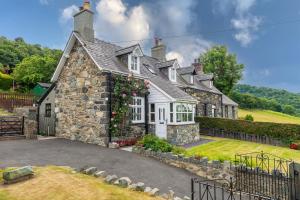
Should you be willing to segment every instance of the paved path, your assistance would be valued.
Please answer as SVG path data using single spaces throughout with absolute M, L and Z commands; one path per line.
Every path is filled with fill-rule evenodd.
M 70 166 L 75 168 L 79 168 L 86 165 L 93 166 L 112 174 L 113 173 L 120 177 L 121 176 L 129 176 L 134 182 L 139 181 L 144 182 L 147 186 L 160 188 L 161 192 L 165 193 L 171 189 L 175 192 L 177 196 L 182 197 L 185 195 L 190 196 L 190 181 L 192 176 L 194 175 L 184 170 L 169 166 L 151 158 L 146 158 L 134 153 L 113 149 L 109 149 L 95 145 L 86 144 L 79 142 L 61 139 L 53 139 L 49 140 L 30 140 L 8 141 L 0 141 L 0 168 L 7 167 L 29 165 L 40 166 L 49 165 Z

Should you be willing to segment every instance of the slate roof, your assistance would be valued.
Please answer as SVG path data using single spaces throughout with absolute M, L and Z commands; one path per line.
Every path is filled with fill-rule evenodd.
M 162 62 L 159 62 L 155 64 L 158 68 L 162 68 L 174 66 L 172 65 L 177 61 L 175 59 L 171 60 Z
M 107 70 L 125 73 L 130 73 L 127 66 L 118 59 L 117 54 L 119 52 L 125 52 L 124 48 L 97 39 L 93 42 L 84 41 L 79 35 L 75 33 L 78 38 L 85 44 L 85 47 L 96 63 L 102 68 Z M 197 101 L 197 100 L 176 86 L 171 83 L 168 79 L 155 65 L 159 62 L 157 59 L 147 56 L 143 56 L 141 59 L 140 76 L 144 77 L 148 79 L 171 97 L 177 100 Z M 172 63 L 170 62 L 166 62 L 167 64 Z
M 116 57 L 117 56 L 128 54 L 132 52 L 137 48 L 140 46 L 136 44 L 137 45 L 135 45 L 128 47 L 120 49 L 115 52 L 116 53 Z
M 191 67 L 185 67 L 177 69 L 177 71 L 180 75 L 191 74 L 195 71 L 195 70 L 194 66 L 189 66 Z
M 51 86 L 51 83 L 44 83 L 38 82 L 37 85 L 38 83 L 41 87 L 48 88 Z
M 238 106 L 238 104 L 232 100 L 227 96 L 223 94 L 222 96 L 223 104 L 228 105 L 234 106 Z
M 214 76 L 212 75 L 214 74 L 200 74 L 196 75 L 199 81 L 201 81 L 212 80 Z

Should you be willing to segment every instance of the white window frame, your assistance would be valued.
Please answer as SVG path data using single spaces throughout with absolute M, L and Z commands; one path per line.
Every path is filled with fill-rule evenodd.
M 137 74 L 140 74 L 140 56 L 136 55 L 133 53 L 131 54 L 129 54 L 128 57 L 128 67 L 129 71 Z M 136 62 L 133 61 L 135 60 Z
M 195 108 L 196 104 L 192 103 L 178 102 L 170 102 L 173 103 L 173 122 L 169 122 L 170 124 L 177 125 L 189 124 L 193 124 L 195 123 L 194 119 L 195 115 Z M 190 106 L 191 110 L 192 111 L 188 111 L 188 109 L 185 113 L 185 111 L 178 112 L 177 110 L 177 106 L 180 105 Z M 177 114 L 182 114 L 182 117 L 184 113 L 185 114 L 187 115 L 187 121 L 177 121 L 177 116 L 178 118 Z M 192 120 L 190 121 L 188 121 L 188 114 L 192 114 Z M 170 114 L 171 116 L 171 111 Z
M 176 82 L 177 76 L 176 68 L 173 66 L 174 67 L 170 67 L 168 68 L 169 80 L 173 82 Z
M 193 84 L 194 84 L 194 76 L 192 74 L 190 77 L 190 83 Z
M 143 97 L 132 97 L 132 104 L 130 105 L 131 109 L 131 116 L 132 114 L 131 119 L 132 123 L 144 123 L 145 121 L 145 106 L 144 102 L 145 102 Z M 136 114 L 138 110 L 139 108 L 141 111 L 141 118 L 139 119 L 136 118 Z M 139 99 L 141 102 L 141 103 L 139 106 L 137 103 Z

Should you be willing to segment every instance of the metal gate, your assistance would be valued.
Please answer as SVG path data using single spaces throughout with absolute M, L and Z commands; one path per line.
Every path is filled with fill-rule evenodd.
M 293 161 L 286 159 L 270 154 L 262 152 L 253 152 L 255 153 L 241 154 L 235 156 L 235 166 L 236 164 L 235 173 L 235 182 L 236 190 L 257 195 L 268 197 L 272 199 L 291 200 L 295 194 L 297 190 L 295 182 L 295 178 L 294 174 L 296 171 L 294 167 L 296 165 Z
M 0 136 L 15 135 L 23 135 L 24 117 L 10 116 L 2 116 L 4 117 L 0 117 Z
M 192 194 L 191 196 L 191 200 L 272 200 L 272 198 L 259 195 L 255 194 L 247 193 L 241 192 L 243 191 L 236 190 L 235 185 L 232 179 L 229 181 L 224 180 L 226 179 L 208 180 L 202 181 L 196 178 L 192 178 L 191 181 L 191 190 Z M 217 184 L 216 181 L 225 181 L 228 183 L 221 184 Z

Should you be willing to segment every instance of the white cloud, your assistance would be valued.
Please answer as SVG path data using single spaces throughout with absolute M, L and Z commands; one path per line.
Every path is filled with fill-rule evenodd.
M 218 10 L 221 14 L 227 14 L 232 10 L 234 10 L 235 15 L 236 16 L 231 19 L 231 24 L 236 31 L 234 35 L 234 37 L 241 45 L 245 47 L 249 45 L 253 40 L 257 38 L 256 32 L 259 30 L 259 26 L 261 25 L 262 21 L 262 17 L 256 16 L 252 14 L 251 13 L 251 9 L 256 5 L 257 1 L 258 0 L 214 0 L 214 12 L 216 15 Z
M 261 18 L 255 16 L 253 17 L 248 17 L 244 18 L 232 19 L 231 22 L 232 26 L 238 31 L 236 32 L 238 33 L 234 34 L 235 39 L 240 42 L 242 46 L 246 46 L 250 44 L 256 37 L 253 33 L 259 29 L 259 25 L 261 24 L 262 20 Z
M 79 13 L 79 9 L 76 5 L 72 5 L 68 7 L 66 7 L 66 8 L 62 10 L 60 18 L 60 22 L 63 23 L 69 22 L 68 21 L 73 19 L 73 15 L 77 13 L 78 11 Z
M 167 54 L 166 56 L 167 60 L 177 59 L 179 64 L 182 65 L 183 65 L 184 58 L 183 57 L 181 54 L 175 51 L 172 51 L 168 53 Z

